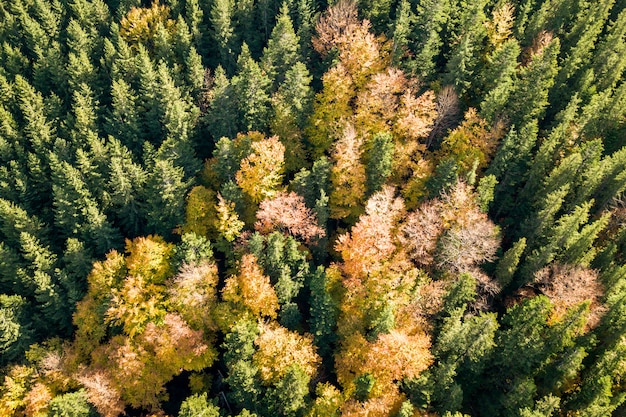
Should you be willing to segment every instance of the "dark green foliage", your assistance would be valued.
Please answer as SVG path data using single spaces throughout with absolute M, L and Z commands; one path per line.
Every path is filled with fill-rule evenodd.
M 562 415 L 598 417 L 623 414 L 626 347 L 626 235 L 624 197 L 626 190 L 626 3 L 622 0 L 363 0 L 358 2 L 299 0 L 167 0 L 159 2 L 132 0 L 0 0 L 0 412 L 8 415 L 89 416 L 113 415 L 129 404 L 116 404 L 116 396 L 134 399 L 179 349 L 159 345 L 166 325 L 175 327 L 166 335 L 191 352 L 202 352 L 203 343 L 216 347 L 216 360 L 174 378 L 159 398 L 140 399 L 151 407 L 124 411 L 131 415 L 173 414 L 185 395 L 178 416 L 309 417 L 344 414 L 544 417 Z M 265 138 L 276 135 L 285 149 L 281 179 L 264 198 L 296 192 L 308 207 L 275 208 L 277 221 L 316 221 L 326 235 L 303 243 L 293 238 L 288 225 L 262 224 L 255 212 L 265 201 L 249 201 L 250 189 L 267 178 L 250 178 L 244 194 L 237 177 L 243 161 L 260 164 L 252 143 Z M 285 328 L 316 349 L 316 370 L 289 361 L 270 382 L 261 361 L 261 332 Z M 349 163 L 360 164 L 362 198 L 348 211 L 364 213 L 366 200 L 381 190 L 401 199 L 393 210 L 379 193 L 360 220 L 329 219 L 329 196 L 343 192 L 351 178 L 331 184 L 330 175 L 349 168 Z M 444 272 L 436 265 L 449 238 L 472 243 L 452 257 L 476 256 L 494 222 L 504 242 L 491 262 Z M 150 253 L 121 265 L 124 241 L 152 233 L 172 243 L 160 284 L 147 283 L 161 254 Z M 465 152 L 479 152 L 485 158 L 461 164 L 437 149 L 463 113 L 481 115 L 476 125 L 466 124 Z M 260 292 L 278 306 L 257 322 L 246 309 L 229 311 L 236 302 L 224 301 L 229 276 L 237 276 L 249 303 Z M 317 140 L 329 151 L 348 123 L 355 128 L 355 159 L 341 168 L 336 156 L 313 159 L 307 149 Z M 414 375 L 387 380 L 376 359 L 398 354 L 424 365 Z M 596 294 L 572 294 L 578 283 L 562 284 L 551 271 L 561 269 L 601 275 Z M 201 327 L 184 322 L 183 306 L 168 303 L 175 292 L 181 300 L 206 298 Z M 341 113 L 336 125 L 315 126 L 310 116 L 323 80 L 338 81 L 315 111 L 324 114 Z M 243 288 L 254 279 L 237 275 L 242 256 L 255 254 L 265 288 Z M 136 334 L 126 335 L 114 315 L 150 314 L 157 318 Z M 346 295 L 377 300 L 371 309 L 350 311 Z M 195 216 L 202 234 L 186 233 L 185 220 Z M 63 350 L 36 353 L 53 338 Z M 187 196 L 196 183 L 204 186 L 204 199 Z M 402 286 L 418 274 L 425 278 L 409 290 Z M 104 410 L 97 400 L 108 396 L 115 411 Z M 134 385 L 126 377 L 144 374 Z M 188 380 L 192 395 L 178 383 Z M 324 58 L 314 50 L 324 42 Z M 224 200 L 217 217 L 218 193 Z M 34 404 L 48 393 L 54 398 Z M 187 198 L 196 205 L 186 212 Z
M 371 374 L 367 373 L 360 376 L 356 378 L 355 383 L 356 386 L 354 395 L 357 400 L 363 401 L 367 400 L 369 394 L 375 384 L 375 378 Z
M 394 146 L 391 134 L 385 133 L 381 133 L 374 136 L 371 143 L 371 150 L 366 170 L 367 178 L 366 185 L 368 196 L 380 190 L 392 171 L 392 166 Z

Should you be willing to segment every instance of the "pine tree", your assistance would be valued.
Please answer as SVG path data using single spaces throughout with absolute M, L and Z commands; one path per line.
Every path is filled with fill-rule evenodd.
M 147 228 L 150 232 L 169 237 L 175 229 L 183 223 L 184 219 L 184 197 L 193 182 L 184 180 L 185 177 L 183 169 L 174 165 L 170 160 L 157 160 L 149 173 L 144 193 L 146 204 L 147 224 Z
M 558 69 L 557 59 L 560 49 L 560 43 L 558 38 L 554 38 L 544 32 L 538 40 L 539 48 L 532 56 L 530 62 L 520 70 L 519 79 L 516 81 L 507 106 L 507 114 L 511 120 L 511 124 L 520 128 L 534 119 L 542 117 L 548 104 L 548 93 L 554 82 Z
M 217 44 L 221 65 L 224 66 L 227 72 L 233 71 L 235 62 L 234 58 L 235 54 L 233 23 L 235 4 L 233 0 L 218 0 L 212 4 L 210 12 L 210 19 L 213 29 L 212 35 Z
M 18 295 L 12 295 L 0 294 L 0 327 L 1 331 L 0 342 L 0 351 L 2 354 L 1 364 L 5 365 L 10 361 L 20 358 L 30 345 L 34 339 L 35 335 L 29 324 L 30 318 L 28 312 L 32 308 L 29 304 L 26 299 Z
M 605 38 L 599 42 L 591 58 L 594 71 L 596 88 L 599 93 L 607 89 L 614 88 L 626 67 L 626 61 L 622 52 L 626 49 L 626 11 L 622 10 L 615 20 L 609 27 Z
M 372 140 L 372 150 L 370 153 L 368 163 L 366 167 L 367 178 L 366 183 L 367 190 L 366 192 L 368 196 L 380 190 L 382 186 L 391 174 L 394 148 L 391 134 L 382 133 L 374 136 Z
M 280 12 L 267 44 L 263 51 L 263 55 L 261 59 L 261 65 L 272 82 L 274 91 L 285 81 L 287 71 L 294 67 L 294 65 L 302 60 L 299 49 L 299 39 L 295 32 L 289 13 L 289 9 L 287 3 L 283 3 L 281 7 Z
M 486 17 L 484 13 L 484 9 L 486 5 L 486 1 L 482 0 L 472 2 L 468 4 L 463 2 L 461 6 L 462 13 L 459 19 L 459 26 L 457 27 L 459 39 L 451 51 L 446 66 L 444 78 L 444 83 L 454 85 L 461 96 L 465 96 L 472 84 L 473 75 L 476 70 L 478 62 L 478 58 L 483 54 L 480 48 L 486 35 L 485 25 Z
M 423 79 L 431 79 L 436 72 L 438 60 L 444 42 L 442 38 L 442 32 L 450 17 L 451 2 L 448 0 L 430 0 L 426 1 L 420 1 L 415 12 L 416 18 L 411 37 L 410 50 L 416 51 L 415 63 L 414 64 L 416 74 Z
M 395 20 L 393 23 L 393 44 L 391 53 L 393 66 L 399 67 L 408 51 L 409 40 L 409 36 L 411 32 L 411 25 L 416 21 L 416 16 L 411 9 L 411 3 L 406 0 L 401 0 L 397 7 Z
M 505 108 L 513 89 L 517 65 L 517 58 L 520 53 L 520 48 L 518 43 L 515 39 L 507 40 L 507 41 L 494 51 L 487 58 L 487 63 L 481 75 L 483 79 L 482 82 L 485 93 L 485 97 L 480 106 L 481 112 L 481 116 L 490 121 L 492 121 L 502 113 Z
M 234 138 L 239 129 L 239 119 L 236 117 L 237 109 L 235 101 L 236 97 L 233 87 L 224 70 L 220 64 L 215 71 L 213 84 L 207 117 L 207 121 L 209 125 L 209 130 L 215 140 L 218 140 L 223 137 Z
M 511 248 L 507 250 L 499 261 L 496 268 L 495 275 L 499 283 L 502 287 L 506 287 L 512 280 L 515 274 L 522 255 L 526 247 L 526 238 L 523 237 L 516 241 Z
M 237 73 L 233 78 L 232 83 L 241 122 L 241 126 L 244 131 L 266 131 L 270 100 L 269 92 L 271 80 L 250 55 L 250 51 L 246 43 L 244 44 L 237 61 Z

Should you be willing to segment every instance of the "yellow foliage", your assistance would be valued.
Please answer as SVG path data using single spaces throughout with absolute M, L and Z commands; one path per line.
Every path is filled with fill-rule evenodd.
M 239 270 L 238 274 L 227 278 L 222 293 L 223 300 L 229 302 L 235 308 L 235 312 L 245 313 L 246 311 L 256 318 L 268 317 L 276 319 L 278 307 L 278 300 L 273 287 L 270 282 L 270 278 L 263 273 L 258 265 L 256 257 L 251 254 L 247 254 L 242 257 L 239 266 Z M 236 323 L 236 319 L 228 320 L 229 323 Z
M 147 283 L 161 284 L 165 282 L 166 277 L 171 274 L 170 259 L 173 254 L 174 245 L 167 243 L 159 236 L 150 236 L 146 237 L 140 237 L 133 240 L 126 240 L 126 251 L 128 254 L 126 258 L 126 263 L 128 270 L 128 275 L 133 276 L 139 276 Z
M 123 326 L 125 334 L 133 337 L 142 332 L 148 323 L 155 320 L 162 320 L 165 314 L 164 295 L 164 287 L 159 285 L 150 284 L 145 281 L 142 276 L 136 275 L 129 275 L 126 279 L 123 286 L 120 290 L 114 289 L 112 295 L 110 306 L 105 314 L 106 322 L 112 324 L 118 324 Z
M 4 377 L 3 383 L 0 387 L 0 415 L 5 416 L 11 416 L 15 415 L 16 411 L 23 408 L 26 404 L 25 398 L 34 379 L 36 370 L 32 367 L 20 365 L 15 365 L 10 368 Z
M 160 5 L 158 1 L 153 1 L 151 8 L 140 8 L 134 7 L 124 16 L 120 22 L 120 36 L 128 43 L 132 45 L 141 44 L 149 46 L 156 35 L 160 25 L 170 34 L 175 33 L 175 22 L 169 18 L 170 11 L 168 6 Z
M 107 254 L 105 260 L 95 262 L 91 271 L 87 278 L 89 286 L 89 293 L 96 297 L 108 296 L 111 288 L 116 287 L 122 282 L 127 272 L 126 266 L 126 262 L 123 255 L 114 250 Z
M 512 36 L 512 29 L 515 22 L 515 8 L 511 3 L 506 2 L 493 10 L 493 16 L 492 20 L 485 23 L 489 42 L 493 49 L 496 49 Z
M 298 364 L 303 371 L 310 377 L 314 377 L 321 362 L 321 358 L 317 355 L 312 335 L 302 335 L 288 330 L 275 323 L 260 324 L 260 333 L 255 342 L 258 348 L 253 357 L 253 361 L 259 370 L 262 381 L 268 385 L 277 383 L 286 373 L 289 367 L 294 364 Z
M 189 265 L 184 265 L 180 268 L 180 272 L 170 281 L 168 292 L 170 304 L 185 320 L 193 329 L 209 330 L 213 331 L 217 330 L 216 326 L 212 319 L 213 310 L 217 302 L 217 293 L 218 275 L 217 266 L 213 263 L 207 262 L 203 262 L 199 264 Z
M 213 239 L 216 235 L 214 226 L 217 215 L 217 211 L 215 207 L 216 194 L 214 191 L 203 186 L 195 186 L 189 193 L 187 197 L 185 223 L 182 229 L 182 233 L 194 233 L 200 236 L 207 236 Z
M 499 123 L 492 127 L 483 119 L 479 116 L 474 108 L 470 108 L 466 113 L 463 123 L 449 134 L 444 140 L 439 151 L 436 154 L 436 159 L 440 161 L 452 156 L 464 173 L 468 173 L 472 171 L 476 160 L 478 162 L 478 169 L 484 169 L 488 164 L 496 150 L 498 144 L 504 133 L 504 126 Z
M 245 224 L 244 222 L 240 220 L 235 208 L 235 204 L 233 202 L 226 200 L 218 193 L 218 202 L 215 208 L 217 215 L 215 221 L 215 226 L 220 236 L 228 242 L 233 242 L 239 235 Z
M 324 89 L 316 95 L 313 113 L 305 130 L 307 139 L 312 146 L 311 151 L 313 160 L 320 158 L 328 151 L 334 139 L 342 135 L 343 124 L 352 116 L 353 112 L 351 101 L 357 94 L 352 79 L 347 72 L 345 67 L 340 63 L 326 71 L 322 78 Z
M 235 179 L 240 188 L 249 196 L 254 203 L 258 203 L 267 198 L 271 198 L 281 189 L 284 166 L 284 156 L 285 148 L 275 135 L 271 138 L 253 142 L 251 146 L 253 152 L 242 160 L 239 171 L 235 174 Z
M 338 389 L 329 383 L 318 383 L 316 387 L 316 398 L 311 408 L 306 415 L 306 417 L 338 417 L 340 408 L 344 402 L 342 394 Z

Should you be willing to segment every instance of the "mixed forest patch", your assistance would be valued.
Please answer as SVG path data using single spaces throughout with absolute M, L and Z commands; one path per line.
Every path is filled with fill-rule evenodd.
M 0 416 L 308 417 L 367 416 L 498 417 L 614 416 L 626 414 L 626 101 L 626 2 L 619 0 L 163 0 L 0 0 Z

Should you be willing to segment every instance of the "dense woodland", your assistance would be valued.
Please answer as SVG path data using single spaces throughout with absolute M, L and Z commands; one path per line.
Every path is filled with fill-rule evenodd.
M 0 0 L 0 416 L 17 416 L 324 417 L 343 416 L 601 417 L 626 414 L 626 82 L 626 0 L 338 0 L 154 0 Z

